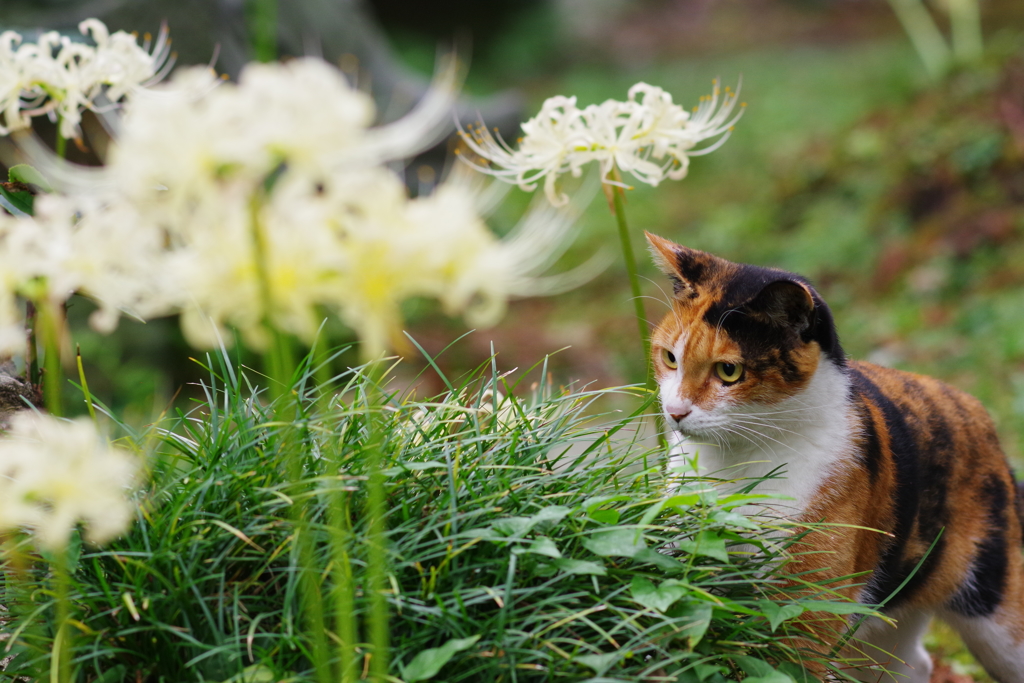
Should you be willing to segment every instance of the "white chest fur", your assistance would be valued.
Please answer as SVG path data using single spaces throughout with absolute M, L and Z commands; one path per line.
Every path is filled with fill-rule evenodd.
M 843 372 L 823 356 L 814 375 L 803 391 L 774 405 L 750 405 L 732 406 L 705 412 L 694 411 L 692 426 L 687 425 L 689 435 L 676 431 L 669 431 L 671 449 L 670 468 L 686 468 L 689 460 L 695 458 L 701 475 L 736 481 L 730 488 L 739 489 L 751 484 L 751 480 L 774 473 L 773 478 L 760 483 L 753 492 L 771 495 L 777 502 L 765 503 L 781 516 L 793 518 L 806 508 L 827 478 L 852 461 L 855 424 L 848 402 L 849 380 Z M 678 382 L 662 382 L 663 403 L 667 404 L 666 391 L 678 390 Z

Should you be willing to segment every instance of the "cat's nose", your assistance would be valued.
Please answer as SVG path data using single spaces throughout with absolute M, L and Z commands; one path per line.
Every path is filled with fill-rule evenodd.
M 692 408 L 688 408 L 684 411 L 678 412 L 674 412 L 669 414 L 670 417 L 677 422 L 680 422 L 692 412 Z
M 691 400 L 681 399 L 669 401 L 664 404 L 665 414 L 677 423 L 681 422 L 685 418 L 692 412 L 693 406 Z

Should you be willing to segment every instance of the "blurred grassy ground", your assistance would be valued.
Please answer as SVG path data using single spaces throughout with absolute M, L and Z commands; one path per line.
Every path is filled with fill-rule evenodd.
M 882 24 L 888 37 L 781 45 L 771 41 L 751 49 L 679 56 L 637 64 L 577 62 L 521 82 L 536 112 L 543 98 L 556 94 L 577 95 L 581 104 L 623 97 L 629 86 L 640 79 L 665 87 L 681 102 L 692 103 L 709 90 L 715 75 L 728 84 L 742 79 L 748 110 L 729 142 L 717 153 L 694 160 L 689 178 L 656 188 L 638 187 L 629 193 L 628 214 L 641 255 L 643 228 L 730 259 L 782 267 L 812 277 L 834 310 L 849 355 L 940 377 L 981 398 L 996 417 L 1008 452 L 1020 462 L 1024 415 L 1024 253 L 1024 138 L 1012 122 L 1024 105 L 1024 82 L 1019 74 L 1022 42 L 1012 16 L 990 40 L 991 58 L 982 68 L 956 75 L 939 87 L 930 87 L 913 51 L 896 26 Z M 492 341 L 505 368 L 530 365 L 540 354 L 571 345 L 552 365 L 563 377 L 607 383 L 639 381 L 644 367 L 632 323 L 624 270 L 618 260 L 604 275 L 580 290 L 549 299 L 519 302 L 497 328 L 472 335 L 448 355 L 448 366 L 472 365 L 487 355 Z M 575 258 L 604 246 L 617 250 L 614 221 L 599 197 L 583 216 Z M 430 350 L 439 351 L 460 329 L 457 323 L 438 327 L 432 318 L 414 318 L 413 333 Z M 645 261 L 647 308 L 652 323 L 665 311 L 660 275 Z M 411 64 L 426 62 L 414 46 L 406 50 Z M 514 189 L 509 204 L 521 208 L 527 199 Z M 496 222 L 509 224 L 509 209 Z

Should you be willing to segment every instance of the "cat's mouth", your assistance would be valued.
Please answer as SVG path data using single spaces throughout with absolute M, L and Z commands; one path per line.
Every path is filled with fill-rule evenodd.
M 688 424 L 685 420 L 681 423 L 677 422 L 670 417 L 665 419 L 669 429 L 686 437 L 697 437 L 706 435 L 708 429 L 703 429 L 698 425 L 690 423 Z

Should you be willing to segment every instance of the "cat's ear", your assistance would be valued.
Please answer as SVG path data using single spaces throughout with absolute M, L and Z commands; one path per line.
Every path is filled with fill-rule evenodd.
M 815 313 L 815 300 L 810 288 L 802 282 L 787 279 L 773 282 L 765 286 L 744 308 L 749 315 L 776 326 L 791 329 L 800 336 L 812 325 Z
M 669 240 L 645 231 L 645 235 L 649 244 L 653 260 L 660 270 L 668 276 L 673 285 L 674 294 L 679 298 L 691 298 L 696 297 L 695 285 L 704 271 L 704 267 L 697 267 L 700 260 L 708 255 L 673 242 Z

